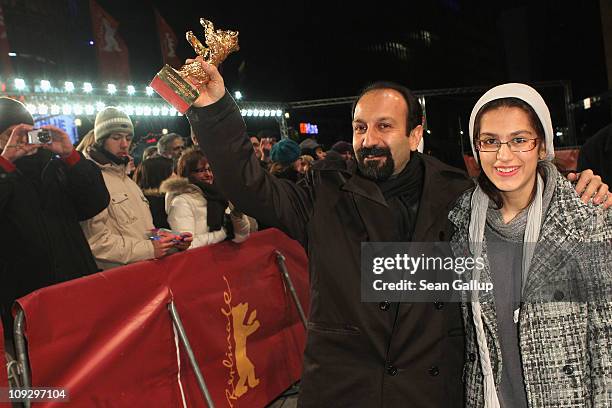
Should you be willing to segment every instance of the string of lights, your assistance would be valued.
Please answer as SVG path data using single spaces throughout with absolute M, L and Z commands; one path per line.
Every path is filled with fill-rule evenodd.
M 132 84 L 121 87 L 115 83 L 97 84 L 86 81 L 81 82 L 71 81 L 52 81 L 48 79 L 32 81 L 20 77 L 7 80 L 0 79 L 0 95 L 17 97 L 25 103 L 28 110 L 34 115 L 64 115 L 93 116 L 109 105 L 116 106 L 122 111 L 131 116 L 144 116 L 149 117 L 162 116 L 166 117 L 181 116 L 183 115 L 158 96 L 151 87 Z M 235 96 L 241 109 L 242 116 L 257 118 L 282 118 L 285 113 L 285 104 L 281 103 L 244 101 L 241 93 L 236 91 Z

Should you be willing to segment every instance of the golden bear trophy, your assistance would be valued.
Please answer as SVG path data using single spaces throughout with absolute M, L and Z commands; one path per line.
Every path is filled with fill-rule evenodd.
M 150 85 L 157 93 L 180 112 L 184 114 L 198 97 L 199 93 L 198 89 L 209 81 L 208 75 L 203 71 L 199 62 L 195 61 L 189 64 L 183 65 L 178 71 L 166 64 L 155 76 Z M 238 32 L 229 30 L 215 30 L 213 22 L 200 18 L 200 24 L 204 27 L 206 48 L 191 31 L 186 33 L 186 37 L 196 53 L 203 57 L 205 61 L 218 67 L 230 53 L 239 50 L 238 41 Z

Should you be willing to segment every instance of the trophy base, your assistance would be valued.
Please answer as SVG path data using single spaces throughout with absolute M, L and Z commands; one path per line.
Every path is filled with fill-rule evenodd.
M 187 81 L 174 69 L 166 64 L 155 76 L 151 82 L 150 85 L 156 92 L 179 112 L 183 115 L 198 97 L 199 93 L 195 87 Z

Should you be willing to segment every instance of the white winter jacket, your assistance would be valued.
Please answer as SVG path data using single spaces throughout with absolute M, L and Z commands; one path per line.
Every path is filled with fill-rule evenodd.
M 191 248 L 205 246 L 223 241 L 227 237 L 225 229 L 210 232 L 207 222 L 207 201 L 202 192 L 197 186 L 189 183 L 188 178 L 172 177 L 161 184 L 160 191 L 165 192 L 165 206 L 168 217 L 168 222 L 172 230 L 192 233 L 193 237 Z M 248 238 L 250 226 L 248 219 L 245 215 L 235 216 L 228 207 L 225 212 L 231 216 L 234 232 L 233 242 L 241 243 Z

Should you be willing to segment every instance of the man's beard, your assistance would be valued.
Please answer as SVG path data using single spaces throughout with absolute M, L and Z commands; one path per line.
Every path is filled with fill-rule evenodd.
M 376 181 L 383 181 L 388 179 L 393 174 L 394 168 L 394 161 L 390 149 L 378 147 L 366 148 L 368 147 L 363 147 L 356 152 L 358 167 L 361 173 L 366 177 Z M 379 160 L 370 160 L 366 162 L 364 158 L 370 156 L 387 157 L 382 164 L 382 166 Z

